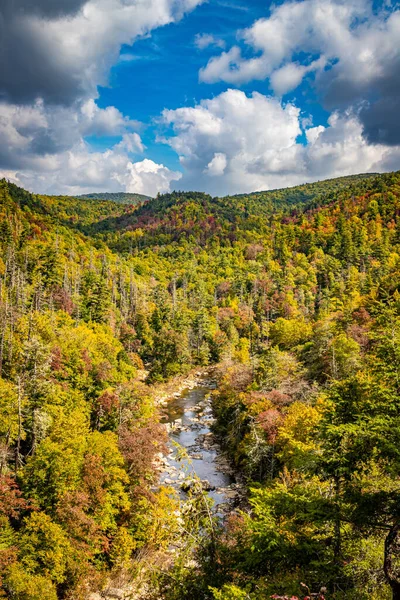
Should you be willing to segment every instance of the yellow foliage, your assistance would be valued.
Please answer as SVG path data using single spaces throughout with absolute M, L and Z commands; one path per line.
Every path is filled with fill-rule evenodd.
M 299 469 L 307 467 L 318 451 L 317 438 L 317 427 L 322 417 L 323 409 L 323 402 L 319 401 L 315 406 L 305 404 L 299 401 L 293 403 L 287 410 L 283 424 L 279 427 L 278 432 L 277 444 L 279 449 L 278 456 L 289 469 Z

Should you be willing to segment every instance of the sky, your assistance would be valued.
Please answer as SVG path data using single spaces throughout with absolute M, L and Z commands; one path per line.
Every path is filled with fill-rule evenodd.
M 154 196 L 174 189 L 204 191 L 217 196 L 278 188 L 355 173 L 400 170 L 400 2 L 387 0 L 282 0 L 273 3 L 263 0 L 42 0 L 0 0 L 0 175 L 36 193 L 77 195 L 92 192 L 135 192 Z

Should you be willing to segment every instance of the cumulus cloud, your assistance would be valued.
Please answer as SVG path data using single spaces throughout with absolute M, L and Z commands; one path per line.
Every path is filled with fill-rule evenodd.
M 128 151 L 144 151 L 139 135 L 135 132 L 130 136 L 131 130 L 137 128 L 139 124 L 129 119 L 114 107 L 100 108 L 91 99 L 80 106 L 73 107 L 47 106 L 41 99 L 30 105 L 20 105 L 4 103 L 0 103 L 0 168 L 32 168 L 36 165 L 39 170 L 42 157 L 61 153 L 79 144 L 83 137 L 90 135 L 99 136 L 117 136 L 128 135 L 121 140 Z
M 177 151 L 184 171 L 184 176 L 179 186 L 186 189 L 199 188 L 220 195 L 283 187 L 320 179 L 362 172 L 386 170 L 399 156 L 399 151 L 382 144 L 371 146 L 362 134 L 362 124 L 354 113 L 334 113 L 330 118 L 327 127 L 320 126 L 303 128 L 304 121 L 298 107 L 291 103 L 284 104 L 276 98 L 265 96 L 256 92 L 249 96 L 241 91 L 231 89 L 210 100 L 204 100 L 197 106 L 164 111 L 163 119 L 166 126 L 172 128 L 172 133 L 162 140 Z M 301 136 L 304 132 L 307 142 L 303 144 Z
M 152 196 L 169 191 L 172 182 L 180 179 L 181 173 L 172 171 L 163 165 L 147 159 L 137 162 L 132 162 L 128 156 L 117 146 L 104 152 L 91 152 L 88 146 L 83 142 L 70 150 L 55 156 L 42 157 L 39 169 L 37 164 L 23 170 L 0 170 L 0 175 L 5 177 L 37 193 L 50 193 L 74 195 L 100 190 L 113 192 L 122 191 L 141 193 Z
M 284 106 L 276 99 L 266 97 L 258 93 L 248 97 L 241 91 L 231 89 L 210 100 L 204 100 L 198 106 L 163 111 L 164 124 L 172 126 L 175 135 L 164 140 L 180 155 L 181 163 L 185 170 L 184 182 L 186 187 L 200 187 L 216 193 L 238 192 L 267 185 L 266 179 L 258 174 L 261 167 L 258 162 L 269 162 L 271 170 L 281 174 L 283 170 L 280 165 L 285 165 L 285 169 L 296 169 L 296 158 L 293 153 L 297 138 L 301 132 L 299 122 L 300 110 L 290 103 Z
M 127 191 L 133 191 L 154 196 L 159 192 L 162 193 L 170 190 L 171 181 L 179 181 L 183 175 L 179 172 L 174 172 L 170 170 L 162 164 L 157 164 L 151 160 L 145 159 L 144 161 L 129 164 L 125 187 Z
M 225 154 L 220 152 L 216 152 L 204 171 L 207 174 L 213 176 L 219 176 L 223 175 L 228 163 L 227 158 Z
M 133 133 L 128 133 L 124 134 L 121 141 L 114 147 L 120 151 L 131 153 L 143 153 L 145 149 L 144 145 L 139 134 L 135 132 Z
M 97 85 L 106 83 L 109 69 L 117 61 L 121 45 L 130 44 L 139 36 L 147 34 L 153 29 L 176 21 L 204 0 L 88 0 L 84 2 L 77 0 L 57 2 L 46 0 L 33 3 L 26 0 L 7 0 L 0 6 L 0 95 L 11 102 L 26 103 L 41 98 L 47 102 L 59 104 L 70 104 L 78 99 L 96 97 Z M 31 4 L 37 4 L 36 9 L 28 9 Z
M 282 96 L 294 89 L 300 84 L 306 74 L 324 68 L 326 61 L 324 57 L 312 62 L 308 65 L 303 65 L 294 62 L 286 64 L 282 67 L 273 71 L 270 77 L 270 83 L 273 90 L 277 95 Z
M 95 190 L 114 191 L 124 190 L 152 195 L 169 190 L 171 182 L 179 180 L 181 174 L 146 159 L 139 162 L 132 162 L 131 154 L 143 154 L 145 147 L 138 132 L 132 130 L 139 124 L 128 119 L 114 107 L 100 109 L 91 99 L 78 107 L 47 106 L 41 99 L 32 105 L 23 106 L 0 103 L 0 175 L 36 192 L 76 194 Z M 106 152 L 93 152 L 83 138 L 88 135 L 121 136 L 121 140 Z
M 400 143 L 400 129 L 398 123 L 398 100 L 400 92 L 400 10 L 385 3 L 380 10 L 374 12 L 372 2 L 367 0 L 303 0 L 276 5 L 268 18 L 259 19 L 239 36 L 252 54 L 243 56 L 241 48 L 238 44 L 210 60 L 200 72 L 201 81 L 212 83 L 220 81 L 238 85 L 254 80 L 269 79 L 273 90 L 279 94 L 284 94 L 296 88 L 308 73 L 315 71 L 317 88 L 324 99 L 326 106 L 331 110 L 347 108 L 361 100 L 365 100 L 360 116 L 364 129 L 364 134 L 370 142 L 392 144 Z M 302 64 L 298 64 L 296 57 L 300 52 L 306 57 Z
M 94 135 L 99 137 L 104 136 L 112 136 L 119 135 L 128 129 L 139 127 L 141 125 L 136 121 L 134 121 L 123 115 L 118 109 L 113 106 L 109 106 L 104 109 L 99 108 L 93 99 L 89 99 L 81 106 L 78 112 L 78 121 L 81 125 L 83 135 Z

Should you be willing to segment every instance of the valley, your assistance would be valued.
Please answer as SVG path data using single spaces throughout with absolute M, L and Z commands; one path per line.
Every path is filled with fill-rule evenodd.
M 20 600 L 84 600 L 109 596 L 107 589 L 156 600 L 262 600 L 266 598 L 380 600 L 396 598 L 400 584 L 397 570 L 400 478 L 399 432 L 400 280 L 400 177 L 399 172 L 340 178 L 286 189 L 219 198 L 196 192 L 174 192 L 134 205 L 101 199 L 35 195 L 3 179 L 0 183 L 0 586 L 2 596 Z

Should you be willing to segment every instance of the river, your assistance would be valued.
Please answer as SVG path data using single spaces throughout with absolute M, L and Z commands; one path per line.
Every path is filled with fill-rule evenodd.
M 185 495 L 181 488 L 183 482 L 195 474 L 203 482 L 203 488 L 214 501 L 214 509 L 217 514 L 222 515 L 230 510 L 233 504 L 239 497 L 240 486 L 235 481 L 231 469 L 210 429 L 213 422 L 210 394 L 215 387 L 215 382 L 202 380 L 193 389 L 184 391 L 181 395 L 169 401 L 165 407 L 162 422 L 166 424 L 168 430 L 169 440 L 168 445 L 169 453 L 164 460 L 164 470 L 161 475 L 161 482 L 177 489 L 182 497 Z M 177 444 L 186 451 L 188 458 L 177 460 Z

